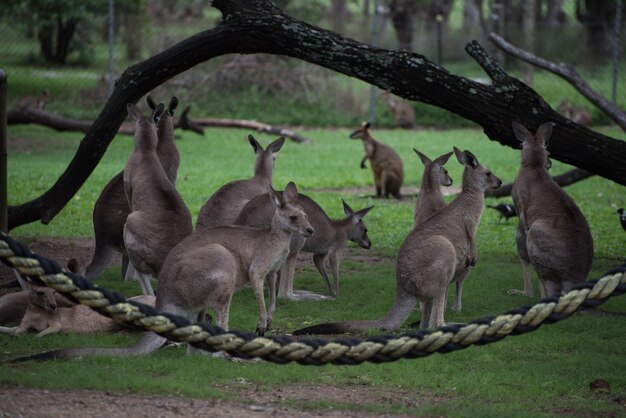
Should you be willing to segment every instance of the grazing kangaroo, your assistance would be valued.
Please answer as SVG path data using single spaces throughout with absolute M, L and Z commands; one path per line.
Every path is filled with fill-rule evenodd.
M 334 297 L 338 296 L 339 286 L 339 268 L 348 239 L 363 248 L 370 249 L 371 245 L 363 219 L 373 206 L 354 212 L 346 202 L 342 200 L 345 218 L 341 220 L 331 220 L 320 206 L 306 195 L 299 194 L 297 203 L 306 213 L 315 233 L 312 237 L 305 238 L 299 234 L 292 234 L 289 255 L 280 271 L 278 291 L 278 297 L 292 299 L 322 299 L 326 297 L 312 293 L 301 291 L 293 291 L 293 283 L 297 256 L 300 251 L 309 253 L 313 253 L 313 260 L 316 267 L 326 282 L 330 294 Z M 265 227 L 271 223 L 275 208 L 268 195 L 259 195 L 248 202 L 235 221 L 235 225 L 246 225 L 256 227 Z M 329 260 L 334 282 L 334 287 L 331 283 L 325 265 L 325 259 Z
M 161 163 L 157 151 L 158 139 L 155 121 L 163 110 L 162 103 L 155 109 L 151 117 L 145 117 L 135 104 L 127 104 L 129 116 L 136 122 L 135 145 L 124 170 L 124 187 L 131 211 L 124 224 L 123 239 L 131 265 L 138 273 L 143 293 L 154 295 L 148 276 L 157 278 L 168 252 L 193 231 L 191 215 L 183 199 L 167 176 Z
M 57 305 L 56 299 L 58 295 L 54 289 L 45 287 L 30 287 L 30 299 L 22 319 L 17 327 L 0 327 L 0 332 L 15 335 L 19 335 L 33 330 L 38 332 L 37 337 L 59 332 L 64 333 L 109 332 L 127 328 L 127 326 L 101 314 L 87 306 L 81 305 L 74 305 L 70 307 L 62 307 Z M 154 306 L 154 296 L 142 295 L 128 299 Z
M 573 106 L 568 100 L 564 100 L 560 102 L 558 109 L 561 114 L 565 117 L 569 119 L 578 124 L 588 127 L 591 125 L 592 121 L 591 115 L 587 109 L 581 106 Z
M 513 184 L 512 195 L 519 219 L 516 235 L 516 240 L 519 256 L 522 262 L 524 285 L 524 291 L 511 289 L 506 293 L 532 296 L 533 292 L 529 269 L 531 264 L 538 276 L 541 297 L 548 296 L 568 291 L 585 280 L 591 268 L 593 257 L 593 240 L 586 219 L 572 198 L 549 176 L 545 166 L 547 152 L 546 147 L 553 128 L 551 123 L 543 123 L 534 135 L 519 123 L 513 121 L 513 130 L 517 139 L 522 142 L 521 161 L 520 169 Z
M 283 136 L 269 144 L 265 150 L 253 136 L 249 135 L 248 140 L 253 148 L 256 156 L 254 168 L 254 176 L 248 179 L 232 181 L 224 185 L 214 193 L 202 207 L 196 222 L 196 228 L 208 228 L 217 226 L 232 225 L 240 212 L 249 200 L 258 195 L 267 193 L 267 186 L 274 186 L 272 181 L 274 164 L 277 154 L 283 146 L 285 140 Z
M 393 115 L 396 125 L 402 128 L 410 129 L 415 127 L 415 110 L 411 105 L 400 98 L 391 94 L 389 91 L 385 91 L 380 95 L 387 102 L 389 109 Z
M 46 292 L 39 289 L 46 289 L 38 286 L 32 286 L 28 285 L 25 289 L 15 292 L 8 293 L 0 297 L 0 324 L 11 324 L 20 322 L 26 312 L 28 305 L 31 304 L 44 308 L 52 304 L 59 307 L 70 307 L 75 305 L 64 296 L 57 293 L 54 294 L 54 301 L 50 301 Z
M 228 330 L 229 305 L 234 291 L 248 284 L 252 286 L 260 311 L 257 333 L 262 336 L 270 325 L 275 304 L 271 297 L 275 292 L 275 275 L 288 254 L 290 238 L 294 232 L 309 238 L 314 232 L 303 210 L 297 206 L 298 193 L 295 184 L 289 183 L 281 197 L 269 186 L 272 202 L 277 207 L 270 227 L 256 228 L 235 225 L 198 229 L 182 241 L 168 254 L 159 277 L 159 287 L 155 305 L 157 310 L 181 316 L 191 321 L 203 321 L 208 306 L 214 310 L 217 324 Z M 37 355 L 39 359 L 62 358 L 72 358 L 98 354 L 116 356 L 144 355 L 155 351 L 165 343 L 166 338 L 147 331 L 139 342 L 128 348 L 83 348 L 58 350 Z M 270 308 L 268 313 L 265 304 L 263 286 L 265 278 L 270 275 Z M 189 346 L 188 354 L 194 350 Z
M 365 121 L 361 127 L 350 134 L 350 139 L 361 139 L 365 150 L 365 154 L 360 164 L 361 169 L 366 169 L 365 162 L 369 158 L 373 173 L 376 192 L 376 197 L 388 197 L 392 194 L 397 200 L 401 198 L 400 190 L 404 176 L 402 160 L 399 156 L 391 147 L 376 140 L 372 137 L 369 131 L 371 124 Z
M 356 332 L 374 328 L 386 330 L 395 330 L 404 323 L 419 300 L 424 305 L 420 325 L 421 329 L 444 325 L 444 315 L 445 299 L 449 285 L 460 277 L 465 277 L 477 259 L 475 236 L 484 206 L 484 189 L 500 187 L 501 182 L 489 169 L 479 164 L 475 156 L 468 151 L 462 152 L 455 147 L 454 152 L 459 162 L 465 166 L 463 177 L 462 192 L 449 204 L 438 211 L 420 225 L 413 228 L 401 246 L 397 260 L 396 277 L 397 283 L 395 304 L 386 316 L 378 320 L 354 321 L 317 325 L 294 331 L 293 335 Z
M 16 109 L 26 109 L 28 108 L 44 110 L 47 103 L 51 101 L 50 93 L 48 89 L 44 89 L 41 95 L 37 96 L 24 96 L 19 99 L 16 106 L 15 105 Z
M 93 257 L 85 271 L 85 275 L 90 281 L 101 275 L 106 267 L 110 264 L 116 254 L 122 253 L 122 277 L 126 277 L 128 262 L 128 256 L 124 245 L 123 234 L 124 225 L 130 212 L 130 207 L 124 189 L 123 170 L 109 181 L 102 191 L 94 206 L 93 213 L 93 220 L 95 240 L 95 248 Z M 178 105 L 177 97 L 172 97 L 165 112 L 161 116 L 157 123 L 157 132 L 158 138 L 157 153 L 161 164 L 169 180 L 175 184 L 180 161 L 179 153 L 174 142 L 173 123 L 173 114 Z M 156 110 L 156 104 L 149 95 L 146 100 L 152 110 Z

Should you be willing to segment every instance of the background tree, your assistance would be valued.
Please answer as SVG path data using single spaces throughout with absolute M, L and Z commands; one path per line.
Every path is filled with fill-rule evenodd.
M 576 0 L 576 16 L 579 22 L 584 25 L 587 35 L 587 54 L 591 58 L 590 62 L 601 62 L 609 56 L 611 51 L 617 4 L 615 0 Z M 622 7 L 622 22 L 626 16 L 626 7 Z M 623 29 L 625 25 L 621 25 Z

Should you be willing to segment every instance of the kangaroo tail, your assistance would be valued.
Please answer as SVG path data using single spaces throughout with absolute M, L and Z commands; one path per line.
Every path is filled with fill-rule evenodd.
M 379 329 L 387 331 L 391 331 L 400 327 L 407 319 L 415 306 L 417 302 L 417 298 L 398 288 L 394 305 L 386 316 L 377 320 L 366 320 L 319 324 L 293 331 L 293 335 L 328 334 L 354 333 L 371 329 Z
M 16 358 L 11 362 L 18 362 L 35 360 L 36 361 L 42 361 L 59 359 L 80 358 L 89 356 L 102 355 L 122 357 L 145 355 L 152 353 L 162 346 L 166 342 L 166 338 L 160 336 L 152 332 L 146 332 L 139 342 L 132 346 L 124 348 L 77 348 L 56 350 L 23 357 Z
M 97 240 L 96 242 L 95 251 L 92 259 L 90 263 L 86 268 L 85 272 L 85 276 L 88 280 L 92 280 L 97 278 L 103 273 L 105 269 L 112 261 L 118 250 L 114 246 L 98 244 Z

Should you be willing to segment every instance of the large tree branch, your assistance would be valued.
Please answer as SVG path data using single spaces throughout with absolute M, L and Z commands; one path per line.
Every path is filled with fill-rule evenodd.
M 549 71 L 557 75 L 567 81 L 572 85 L 587 99 L 601 110 L 607 115 L 626 132 L 626 113 L 610 102 L 602 95 L 597 92 L 578 74 L 574 68 L 563 63 L 557 64 L 535 55 L 529 52 L 514 46 L 501 37 L 494 33 L 490 33 L 489 38 L 497 47 L 519 59 L 541 68 Z
M 151 58 L 128 68 L 119 79 L 113 93 L 81 143 L 72 162 L 53 186 L 41 196 L 27 203 L 9 208 L 9 229 L 39 219 L 46 224 L 64 207 L 96 167 L 125 117 L 127 103 L 136 103 L 141 97 L 172 77 L 202 62 L 221 55 L 233 53 L 265 53 L 285 55 L 308 61 L 362 80 L 405 98 L 438 106 L 480 124 L 489 138 L 509 147 L 519 147 L 511 129 L 511 122 L 516 119 L 532 130 L 545 122 L 555 122 L 555 127 L 549 148 L 552 158 L 577 166 L 622 184 L 626 184 L 626 165 L 622 164 L 626 151 L 626 143 L 611 138 L 572 123 L 550 108 L 544 100 L 529 87 L 506 74 L 478 43 L 472 42 L 466 48 L 467 52 L 482 65 L 494 81 L 491 86 L 452 74 L 418 54 L 380 49 L 353 40 L 289 17 L 267 0 L 214 0 L 212 5 L 222 12 L 223 20 L 217 27 L 197 34 Z

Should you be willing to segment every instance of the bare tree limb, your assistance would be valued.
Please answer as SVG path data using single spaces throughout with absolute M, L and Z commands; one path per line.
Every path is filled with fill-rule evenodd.
M 494 84 L 486 85 L 451 73 L 421 55 L 404 51 L 391 51 L 370 46 L 295 19 L 285 14 L 268 0 L 213 0 L 212 5 L 222 12 L 223 18 L 217 27 L 197 34 L 152 57 L 125 70 L 103 109 L 86 134 L 69 166 L 53 186 L 41 196 L 29 202 L 9 208 L 9 229 L 38 220 L 47 223 L 63 208 L 94 170 L 126 116 L 126 103 L 135 103 L 144 95 L 172 77 L 202 62 L 221 55 L 235 53 L 264 53 L 284 55 L 307 61 L 362 80 L 407 99 L 419 101 L 442 108 L 481 125 L 489 138 L 516 149 L 519 145 L 512 132 L 511 121 L 519 121 L 532 130 L 546 122 L 553 122 L 555 126 L 549 149 L 552 158 L 587 170 L 621 184 L 626 184 L 626 165 L 622 162 L 626 151 L 626 142 L 617 140 L 572 123 L 554 110 L 531 88 L 506 74 L 478 42 L 470 42 L 465 49 L 494 78 Z
M 514 46 L 498 35 L 494 33 L 490 33 L 489 38 L 497 47 L 519 59 L 531 64 L 549 71 L 568 81 L 573 86 L 587 99 L 607 115 L 619 126 L 626 132 L 626 113 L 609 101 L 602 95 L 597 92 L 578 74 L 574 68 L 563 63 L 558 64 L 539 57 L 529 52 Z

